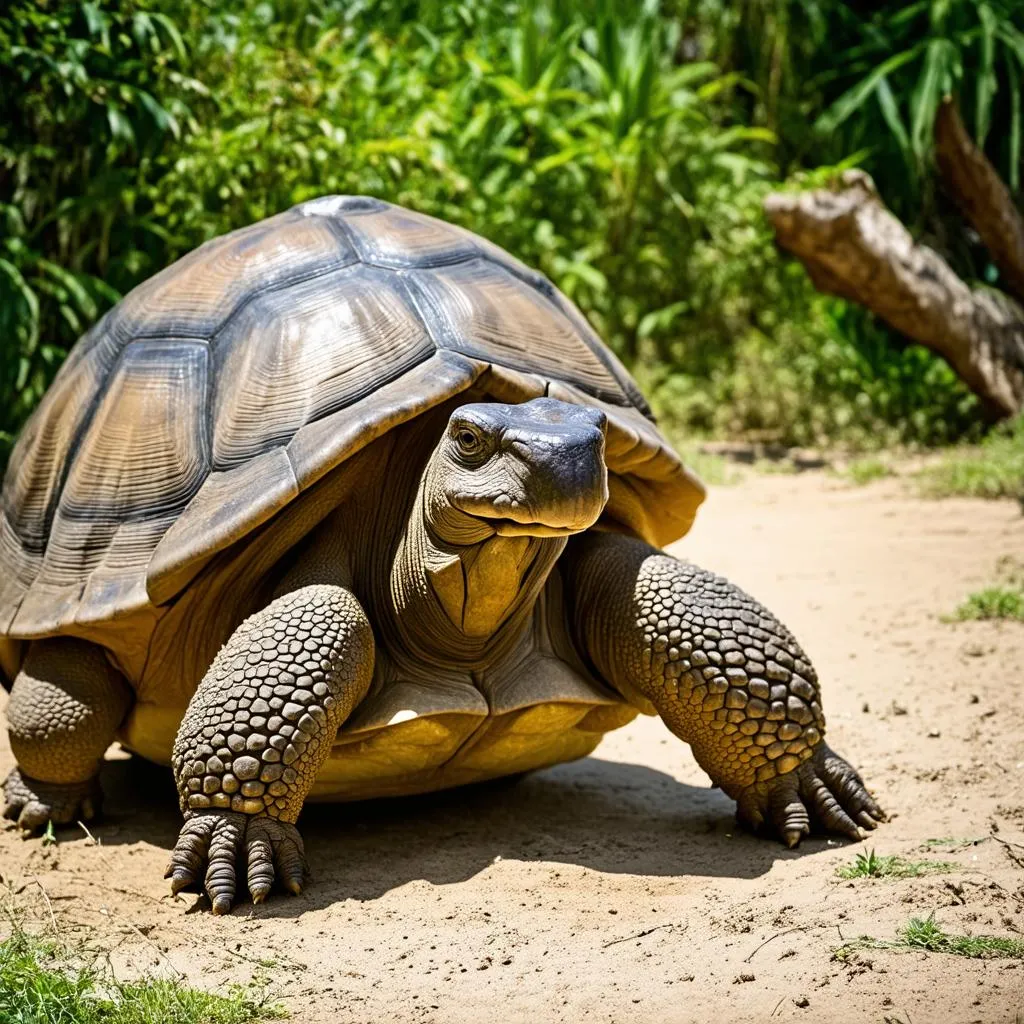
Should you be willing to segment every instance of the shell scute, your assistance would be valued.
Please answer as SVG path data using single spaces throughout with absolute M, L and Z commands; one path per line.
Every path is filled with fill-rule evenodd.
M 381 204 L 381 208 L 354 212 L 344 221 L 346 233 L 364 263 L 396 270 L 445 265 L 473 258 L 479 251 L 471 234 L 463 233 L 443 222 L 402 208 Z
M 526 286 L 503 267 L 483 258 L 432 270 L 410 272 L 409 277 L 420 296 L 425 319 L 435 333 L 439 345 L 489 363 L 493 361 L 520 371 L 537 373 L 550 378 L 568 377 L 592 394 L 620 405 L 625 396 L 612 374 L 580 336 L 562 310 L 542 294 Z
M 108 329 L 123 341 L 144 337 L 211 338 L 218 328 L 244 305 L 255 297 L 356 262 L 357 255 L 335 224 L 324 218 L 302 217 L 292 210 L 207 242 L 131 291 L 117 306 Z
M 218 471 L 232 469 L 278 445 L 287 444 L 300 428 L 356 403 L 378 387 L 402 375 L 436 351 L 423 324 L 409 304 L 399 279 L 392 273 L 357 264 L 293 286 L 284 293 L 275 291 L 255 297 L 216 337 L 218 368 L 214 411 L 213 467 Z
M 209 371 L 209 350 L 204 342 L 139 341 L 123 350 L 71 463 L 53 517 L 38 584 L 31 589 L 14 620 L 14 631 L 23 619 L 35 628 L 57 628 L 66 621 L 69 605 L 78 605 L 73 621 L 101 620 L 127 601 L 145 600 L 145 574 L 155 545 L 201 487 L 209 471 L 209 454 L 205 426 L 205 410 Z

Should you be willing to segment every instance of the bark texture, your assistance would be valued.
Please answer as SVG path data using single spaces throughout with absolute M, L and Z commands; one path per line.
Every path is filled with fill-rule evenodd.
M 891 326 L 943 356 L 997 419 L 1014 414 L 1024 407 L 1024 309 L 1007 296 L 989 289 L 971 289 L 934 250 L 915 242 L 907 229 L 883 204 L 870 177 L 861 171 L 846 171 L 836 189 L 799 193 L 772 193 L 764 203 L 779 245 L 802 261 L 817 289 L 857 302 L 885 319 Z
M 1019 299 L 1024 301 L 1024 220 L 1013 201 L 1010 191 L 984 153 L 977 147 L 965 128 L 954 100 L 948 97 L 940 107 L 935 124 L 936 161 L 945 187 L 964 215 L 977 232 L 999 270 L 1006 289 Z

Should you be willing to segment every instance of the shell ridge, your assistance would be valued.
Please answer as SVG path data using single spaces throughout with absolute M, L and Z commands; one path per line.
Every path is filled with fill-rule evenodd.
M 392 270 L 399 281 L 404 292 L 411 304 L 414 312 L 438 351 L 448 351 L 449 347 L 445 335 L 446 320 L 432 298 L 411 273 L 429 273 L 429 270 L 418 270 L 411 272 L 407 270 Z
M 565 296 L 553 288 L 552 300 L 562 313 L 577 330 L 583 340 L 620 386 L 633 405 L 652 423 L 657 423 L 649 405 L 632 378 L 607 346 L 603 343 L 583 313 Z
M 340 234 L 343 241 L 346 242 L 355 256 L 357 262 L 362 263 L 362 256 L 354 232 L 348 223 L 348 219 L 343 211 L 335 211 L 326 218 L 330 223 L 332 229 L 336 234 Z
M 337 238 L 340 243 L 354 254 L 357 261 L 361 261 L 358 250 L 347 227 L 344 214 L 339 211 L 327 216 L 307 213 L 303 210 L 300 215 L 304 216 L 319 215 L 325 220 L 331 233 Z

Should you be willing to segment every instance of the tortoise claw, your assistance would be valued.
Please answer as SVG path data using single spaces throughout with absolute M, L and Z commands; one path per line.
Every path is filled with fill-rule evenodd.
M 56 825 L 69 824 L 77 820 L 89 821 L 95 817 L 101 802 L 101 794 L 97 778 L 77 783 L 48 783 L 25 776 L 18 768 L 14 768 L 3 783 L 4 817 L 15 822 L 26 836 L 34 835 L 43 830 L 51 822 Z
M 275 879 L 288 891 L 299 894 L 307 870 L 302 840 L 294 825 L 261 815 L 251 816 L 242 813 L 223 810 L 210 810 L 192 814 L 182 827 L 165 876 L 171 880 L 172 893 L 201 884 L 211 901 L 213 914 L 227 914 L 235 902 L 239 881 L 236 868 L 240 863 L 246 866 L 246 883 L 254 905 L 262 903 L 269 894 Z
M 822 743 L 812 757 L 791 771 L 749 786 L 739 797 L 737 814 L 741 822 L 753 830 L 770 829 L 789 849 L 797 846 L 803 836 L 814 830 L 841 834 L 854 841 L 864 839 L 863 830 L 873 830 L 886 819 L 883 811 L 867 790 L 857 771 Z

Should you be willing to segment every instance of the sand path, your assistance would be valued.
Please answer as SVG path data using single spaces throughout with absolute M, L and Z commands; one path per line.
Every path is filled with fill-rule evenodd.
M 743 834 L 734 826 L 731 801 L 709 785 L 687 750 L 654 719 L 641 719 L 607 738 L 594 757 L 505 785 L 367 806 L 311 808 L 302 821 L 314 878 L 306 893 L 213 919 L 193 895 L 172 900 L 161 877 L 179 822 L 168 775 L 124 758 L 107 765 L 108 815 L 93 831 L 100 845 L 71 830 L 48 848 L 0 830 L 0 867 L 9 901 L 44 925 L 52 912 L 62 931 L 109 950 L 117 971 L 178 969 L 204 987 L 260 975 L 300 1022 L 626 1022 L 787 1021 L 1012 1022 L 1024 1015 L 1024 963 L 872 948 L 835 960 L 833 950 L 860 934 L 890 940 L 911 917 L 931 914 L 948 931 L 1020 936 L 1024 928 L 1024 845 L 1024 833 L 1024 625 L 942 622 L 966 593 L 991 581 L 1000 556 L 1024 557 L 1024 519 L 1014 502 L 920 501 L 896 480 L 854 489 L 818 472 L 797 476 L 750 475 L 739 485 L 714 489 L 694 531 L 675 552 L 730 576 L 772 608 L 793 629 L 819 668 L 831 744 L 859 767 L 894 819 L 860 847 L 816 837 L 794 851 Z M 834 869 L 872 845 L 879 852 L 951 861 L 951 873 L 911 879 L 841 881 Z M 2 740 L 0 772 L 7 773 L 12 757 Z M 938 839 L 965 840 L 960 846 L 929 847 Z

